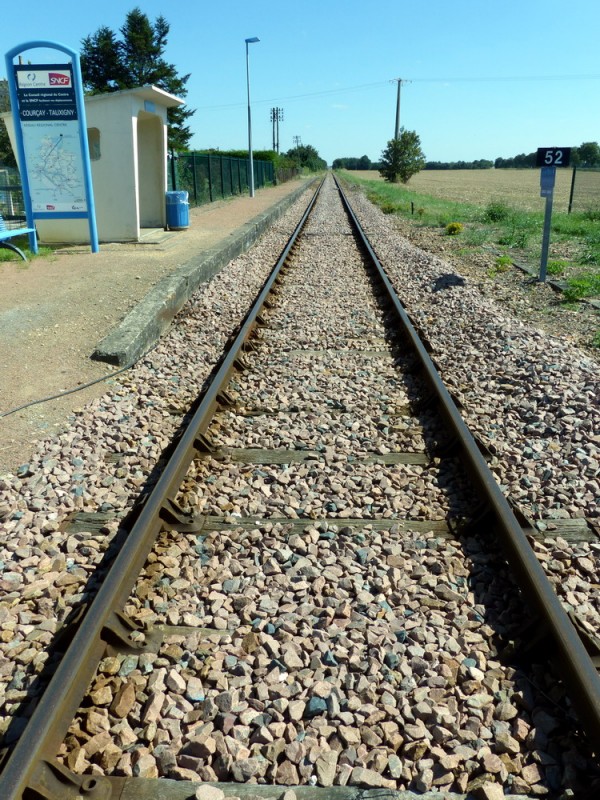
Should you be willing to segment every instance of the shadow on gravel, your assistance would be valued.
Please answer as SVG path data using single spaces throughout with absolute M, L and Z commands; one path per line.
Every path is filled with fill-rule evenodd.
M 492 641 L 497 654 L 497 660 L 507 668 L 514 684 L 508 691 L 501 686 L 495 692 L 495 698 L 508 700 L 518 711 L 518 724 L 528 750 L 534 755 L 529 764 L 540 771 L 539 784 L 548 790 L 548 796 L 553 798 L 574 797 L 583 800 L 592 800 L 600 796 L 600 766 L 590 743 L 585 737 L 575 711 L 553 664 L 550 643 L 543 635 L 539 621 L 534 618 L 513 578 L 510 568 L 494 535 L 482 529 L 479 534 L 460 539 L 470 566 L 469 585 L 486 625 L 493 629 Z M 518 725 L 511 724 L 511 733 L 515 734 Z M 568 789 L 575 794 L 564 794 Z
M 455 274 L 449 273 L 438 276 L 433 287 L 433 292 L 437 292 L 443 290 L 453 287 L 459 286 L 460 287 L 466 285 L 466 281 L 465 278 Z

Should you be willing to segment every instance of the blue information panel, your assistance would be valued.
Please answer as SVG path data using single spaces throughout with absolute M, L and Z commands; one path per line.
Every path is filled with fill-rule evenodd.
M 555 185 L 556 171 L 556 167 L 549 166 L 551 167 L 542 167 L 540 177 L 540 195 L 543 197 L 551 196 Z
M 32 66 L 15 66 L 15 82 L 17 90 L 19 116 L 29 180 L 29 187 L 33 212 L 45 212 L 61 216 L 64 212 L 87 212 L 87 206 L 84 176 L 84 155 L 81 148 L 78 113 L 71 64 L 49 64 Z
M 57 42 L 36 39 L 13 48 L 5 55 L 10 96 L 28 227 L 34 227 L 35 219 L 88 219 L 91 249 L 95 253 L 99 249 L 92 184 L 81 74 L 78 52 Z M 64 53 L 71 60 L 67 63 L 23 63 L 22 53 L 37 48 Z

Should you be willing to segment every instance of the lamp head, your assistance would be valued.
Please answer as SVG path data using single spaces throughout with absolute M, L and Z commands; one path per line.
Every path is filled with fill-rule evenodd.
M 259 42 L 261 40 L 257 37 L 253 37 L 245 39 L 246 44 L 255 43 Z

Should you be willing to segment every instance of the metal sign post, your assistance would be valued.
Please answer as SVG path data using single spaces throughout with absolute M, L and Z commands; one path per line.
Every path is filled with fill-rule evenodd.
M 78 52 L 53 41 L 31 41 L 18 46 L 6 53 L 6 65 L 16 141 L 28 226 L 33 228 L 35 219 L 88 219 L 92 253 L 99 250 L 81 75 Z M 14 64 L 15 57 L 34 48 L 52 49 L 67 54 L 71 63 L 57 64 Z
M 546 281 L 553 201 L 553 195 L 557 166 L 569 166 L 570 156 L 570 148 L 538 148 L 537 153 L 536 166 L 541 167 L 540 184 L 540 195 L 546 198 L 546 200 L 539 279 L 540 283 Z

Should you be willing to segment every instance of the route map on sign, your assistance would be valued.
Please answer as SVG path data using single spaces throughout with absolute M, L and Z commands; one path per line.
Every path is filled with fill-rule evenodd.
M 43 122 L 31 122 L 23 124 L 27 129 L 25 144 L 27 162 L 29 166 L 32 206 L 34 211 L 86 211 L 84 176 L 81 161 L 79 135 L 77 124 L 69 122 L 48 124 Z
M 77 109 L 71 64 L 51 65 L 16 65 L 15 69 L 19 114 L 33 213 L 57 214 L 87 211 L 84 169 Z

